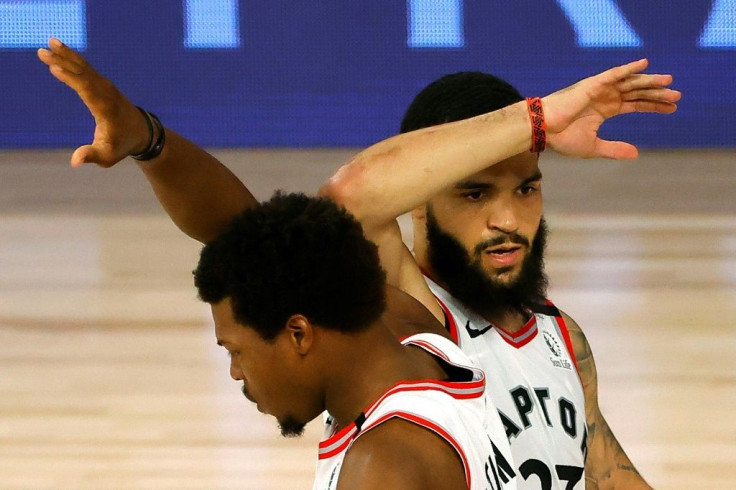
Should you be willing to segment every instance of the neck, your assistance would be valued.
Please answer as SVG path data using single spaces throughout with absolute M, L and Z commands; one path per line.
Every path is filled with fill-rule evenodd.
M 355 420 L 362 412 L 394 385 L 402 381 L 422 379 L 442 379 L 447 375 L 428 353 L 414 348 L 402 346 L 384 324 L 379 322 L 362 332 L 355 334 L 337 336 L 336 343 L 329 347 L 335 355 L 330 359 L 330 366 L 325 398 L 325 407 L 341 428 L 345 427 Z
M 509 309 L 482 316 L 490 323 L 501 328 L 507 332 L 511 333 L 515 333 L 522 329 L 527 323 L 533 314 L 528 310 L 520 311 L 516 309 Z

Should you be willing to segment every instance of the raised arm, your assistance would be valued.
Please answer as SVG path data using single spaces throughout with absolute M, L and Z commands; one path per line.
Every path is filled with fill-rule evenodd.
M 242 182 L 219 161 L 189 140 L 166 128 L 166 142 L 160 155 L 151 160 L 136 162 L 150 183 L 159 201 L 177 226 L 186 234 L 202 242 L 207 242 L 217 236 L 230 219 L 249 206 L 255 206 L 257 202 Z M 81 55 L 56 39 L 51 38 L 48 49 L 39 49 L 38 58 L 48 66 L 52 75 L 74 90 L 87 107 L 94 118 L 96 125 L 92 143 L 77 148 L 71 158 L 71 165 L 75 167 L 88 163 L 94 163 L 102 167 L 111 167 L 130 155 L 141 153 L 149 146 L 150 134 L 145 117 L 115 86 L 112 82 L 95 71 Z
M 446 187 L 503 160 L 528 150 L 532 144 L 531 124 L 526 102 L 522 101 L 500 110 L 465 120 L 427 128 L 393 137 L 376 144 L 359 153 L 328 181 L 323 192 L 332 196 L 347 207 L 367 227 L 381 227 L 426 201 Z M 648 66 L 648 61 L 644 59 L 614 68 L 579 82 L 542 99 L 546 123 L 547 146 L 563 154 L 585 158 L 601 157 L 619 159 L 631 159 L 637 156 L 637 149 L 629 143 L 605 141 L 598 137 L 598 129 L 605 120 L 620 114 L 635 112 L 673 113 L 681 93 L 666 88 L 672 81 L 672 76 L 639 74 Z

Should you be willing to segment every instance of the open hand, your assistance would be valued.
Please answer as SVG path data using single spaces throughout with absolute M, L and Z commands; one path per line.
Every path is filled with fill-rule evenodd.
M 672 75 L 640 74 L 648 65 L 646 58 L 631 63 L 613 68 L 594 76 L 585 79 L 571 86 L 543 98 L 543 104 L 547 126 L 547 145 L 562 154 L 586 158 L 601 157 L 619 159 L 632 159 L 638 157 L 638 151 L 634 145 L 619 141 L 606 141 L 598 137 L 598 129 L 605 120 L 620 114 L 636 112 L 652 112 L 666 114 L 675 112 L 677 108 L 676 102 L 682 97 L 680 92 L 667 88 L 672 82 Z
M 88 108 L 96 123 L 93 142 L 88 145 L 81 146 L 75 150 L 71 158 L 71 165 L 76 167 L 86 163 L 95 163 L 103 167 L 110 167 L 129 155 L 139 153 L 145 150 L 150 140 L 150 135 L 146 121 L 140 111 L 107 79 L 94 70 L 81 55 L 55 38 L 49 40 L 49 49 L 39 49 L 37 53 L 40 60 L 49 67 L 51 74 L 74 90 Z

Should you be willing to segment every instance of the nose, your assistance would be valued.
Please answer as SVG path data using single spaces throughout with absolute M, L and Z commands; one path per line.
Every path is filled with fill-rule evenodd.
M 230 375 L 232 379 L 238 381 L 242 381 L 244 377 L 243 376 L 242 371 L 240 367 L 234 359 L 230 359 Z
M 505 200 L 502 200 L 489 210 L 488 223 L 488 228 L 494 231 L 499 231 L 505 233 L 517 232 L 519 225 L 517 213 L 513 204 Z

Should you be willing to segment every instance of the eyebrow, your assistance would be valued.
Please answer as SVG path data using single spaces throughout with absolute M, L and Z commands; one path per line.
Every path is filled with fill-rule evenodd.
M 536 173 L 529 177 L 523 180 L 521 185 L 524 185 L 533 182 L 537 181 L 542 180 L 542 175 L 541 171 L 538 170 Z
M 490 189 L 495 187 L 495 185 L 491 183 L 487 182 L 474 181 L 470 180 L 466 180 L 455 184 L 454 188 L 460 190 Z M 520 185 L 522 186 L 529 183 L 541 180 L 542 179 L 542 175 L 541 171 L 537 170 L 534 174 L 527 178 L 522 181 Z
M 457 183 L 454 187 L 460 190 L 481 189 L 488 189 L 496 186 L 492 185 L 494 184 L 484 182 L 470 181 L 464 181 Z

